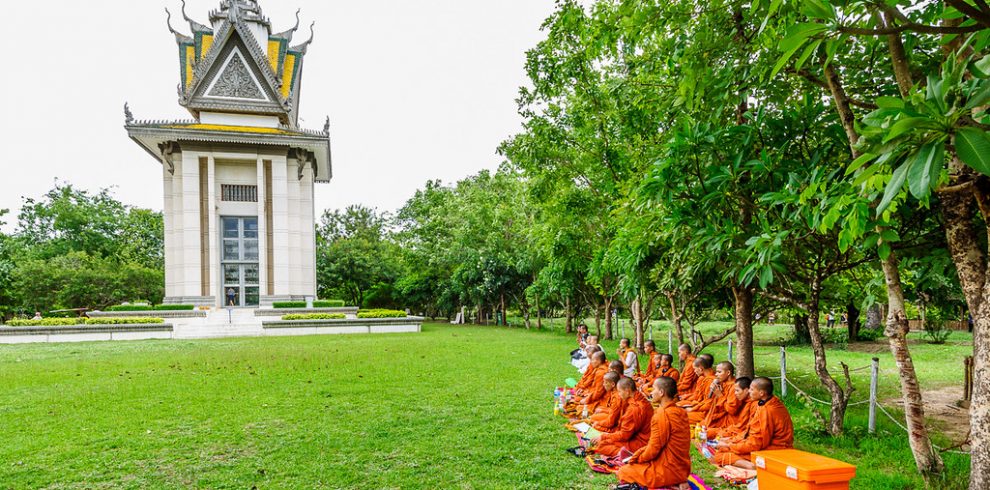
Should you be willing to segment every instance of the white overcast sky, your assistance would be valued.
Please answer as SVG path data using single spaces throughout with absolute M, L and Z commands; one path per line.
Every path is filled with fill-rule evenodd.
M 499 164 L 496 145 L 521 128 L 515 102 L 519 86 L 526 84 L 524 52 L 546 36 L 538 28 L 553 9 L 553 0 L 260 0 L 276 32 L 291 27 L 298 6 L 303 21 L 294 43 L 307 39 L 309 22 L 316 20 L 316 35 L 305 59 L 300 116 L 302 126 L 321 130 L 326 116 L 330 115 L 334 181 L 316 187 L 316 211 L 359 203 L 387 211 L 398 208 L 429 179 L 456 180 Z M 161 165 L 128 138 L 123 128 L 123 105 L 126 100 L 137 119 L 185 119 L 191 116 L 177 104 L 178 62 L 176 45 L 165 24 L 165 6 L 173 12 L 173 27 L 188 34 L 188 25 L 180 18 L 180 0 L 57 0 L 49 2 L 4 1 L 8 64 L 0 83 L 7 98 L 7 108 L 0 120 L 3 177 L 0 181 L 0 208 L 11 208 L 5 229 L 11 229 L 23 196 L 36 197 L 51 189 L 56 179 L 90 190 L 114 185 L 116 197 L 127 204 L 162 210 Z M 218 7 L 219 0 L 187 0 L 187 13 L 195 20 L 208 25 L 207 11 Z

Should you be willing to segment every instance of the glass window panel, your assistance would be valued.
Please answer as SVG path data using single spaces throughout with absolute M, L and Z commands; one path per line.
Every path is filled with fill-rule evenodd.
M 240 287 L 229 287 L 225 287 L 224 294 L 224 306 L 240 306 Z
M 222 218 L 223 236 L 225 238 L 238 238 L 238 218 Z
M 243 241 L 244 249 L 244 255 L 243 260 L 258 260 L 259 257 L 258 240 L 247 240 L 247 239 Z
M 247 284 L 257 285 L 259 282 L 259 269 L 258 265 L 243 265 L 244 271 L 244 283 Z
M 258 222 L 257 218 L 244 218 L 244 238 L 258 238 Z
M 228 265 L 224 265 L 224 284 L 239 284 L 240 280 L 239 273 L 239 266 L 227 264 Z
M 239 260 L 239 249 L 237 240 L 224 240 L 223 247 L 223 260 Z
M 245 287 L 245 305 L 250 306 L 257 306 L 259 303 L 259 287 Z

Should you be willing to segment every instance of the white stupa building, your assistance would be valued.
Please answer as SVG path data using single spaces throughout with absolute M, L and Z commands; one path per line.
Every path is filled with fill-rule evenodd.
M 275 32 L 256 0 L 225 0 L 209 16 L 209 26 L 188 18 L 183 4 L 182 14 L 191 33 L 181 33 L 168 24 L 177 44 L 179 57 L 179 104 L 190 112 L 192 119 L 180 121 L 139 121 L 125 108 L 127 134 L 161 164 L 164 201 L 166 304 L 193 304 L 201 306 L 268 306 L 274 301 L 297 300 L 316 296 L 314 185 L 329 182 L 332 175 L 328 120 L 322 130 L 306 130 L 298 126 L 303 64 L 313 31 L 304 42 L 292 44 L 299 24 L 283 32 Z

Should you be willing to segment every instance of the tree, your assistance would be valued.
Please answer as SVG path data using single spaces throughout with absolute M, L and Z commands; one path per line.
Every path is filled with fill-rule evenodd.
M 363 307 L 369 293 L 377 288 L 379 293 L 376 306 L 396 306 L 387 293 L 397 274 L 399 254 L 397 248 L 386 238 L 388 217 L 380 214 L 373 209 L 353 204 L 344 210 L 324 212 L 317 228 L 317 262 L 318 294 L 324 298 L 340 296 L 351 304 Z M 386 293 L 383 298 L 380 293 Z

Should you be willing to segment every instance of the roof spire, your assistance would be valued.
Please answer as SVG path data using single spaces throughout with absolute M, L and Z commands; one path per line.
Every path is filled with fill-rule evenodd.
M 191 31 L 194 33 L 197 32 L 211 32 L 212 29 L 191 19 L 186 13 L 185 6 L 186 8 L 186 0 L 181 0 L 182 7 L 181 11 L 184 19 L 189 23 Z
M 308 40 L 301 44 L 297 46 L 293 47 L 293 49 L 305 53 L 308 46 L 313 40 L 315 35 L 314 28 L 316 22 L 314 20 L 310 26 L 310 36 Z

